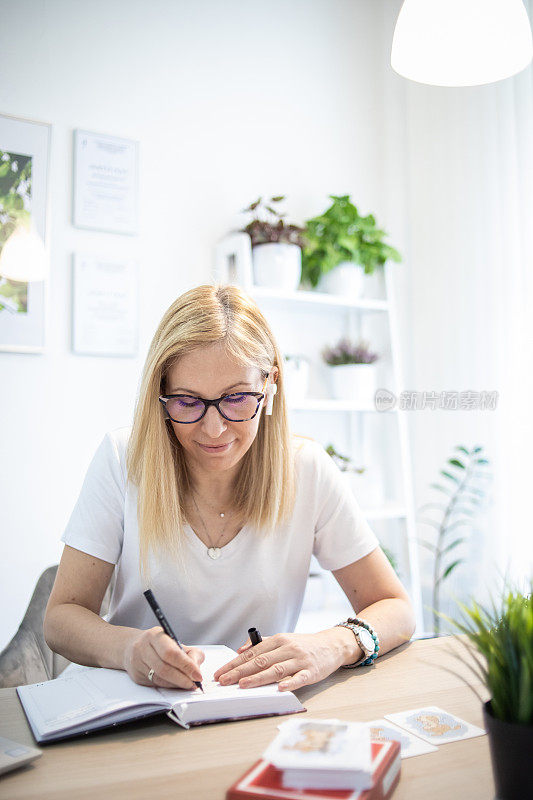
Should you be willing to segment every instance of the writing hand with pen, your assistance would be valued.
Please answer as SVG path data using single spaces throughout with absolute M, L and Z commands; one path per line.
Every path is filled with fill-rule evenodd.
M 238 684 L 241 688 L 257 687 L 278 682 L 280 691 L 293 691 L 305 685 L 316 683 L 334 672 L 343 665 L 355 661 L 359 656 L 354 654 L 354 636 L 346 637 L 346 628 L 338 628 L 311 634 L 281 633 L 266 638 L 254 645 L 250 639 L 237 651 L 239 655 L 217 670 L 213 677 L 222 685 Z
M 154 685 L 164 688 L 203 689 L 201 681 L 202 677 L 199 666 L 205 660 L 205 654 L 198 648 L 181 645 L 151 590 L 147 590 L 143 594 L 161 625 L 147 630 L 135 631 L 133 636 L 127 641 L 123 657 L 124 668 L 135 682 L 142 685 Z

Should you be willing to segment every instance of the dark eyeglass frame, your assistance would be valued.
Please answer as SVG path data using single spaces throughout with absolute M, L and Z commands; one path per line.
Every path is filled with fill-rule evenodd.
M 166 416 L 174 422 L 180 424 L 193 424 L 201 420 L 205 415 L 210 406 L 215 406 L 219 414 L 225 419 L 231 422 L 242 422 L 251 420 L 257 415 L 261 402 L 265 397 L 265 393 L 261 392 L 237 392 L 225 395 L 213 400 L 210 400 L 197 396 L 180 393 L 181 394 L 160 395 L 159 400 L 163 406 Z M 238 396 L 251 396 L 257 398 L 257 406 L 253 416 L 241 420 L 236 420 L 226 416 L 220 408 L 220 403 L 228 398 Z M 182 420 L 177 420 L 171 417 L 166 405 L 168 400 L 186 397 L 202 402 L 204 405 L 204 409 L 201 415 L 197 419 L 186 422 Z

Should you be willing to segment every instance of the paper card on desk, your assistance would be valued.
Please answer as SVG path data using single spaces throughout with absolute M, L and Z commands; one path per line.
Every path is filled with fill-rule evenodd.
M 294 769 L 329 770 L 333 769 L 346 770 L 358 770 L 371 772 L 371 752 L 369 731 L 363 723 L 347 722 L 337 720 L 309 719 L 307 720 L 289 720 L 279 726 L 279 733 L 263 754 L 263 758 L 281 770 Z
M 435 751 L 439 749 L 389 721 L 384 718 L 365 723 L 370 728 L 371 741 L 399 741 L 401 749 L 401 758 L 406 758 Z
M 476 737 L 485 734 L 484 730 L 465 721 L 435 706 L 429 706 L 401 712 L 384 715 L 386 719 L 391 721 L 429 743 L 437 745 L 468 738 Z

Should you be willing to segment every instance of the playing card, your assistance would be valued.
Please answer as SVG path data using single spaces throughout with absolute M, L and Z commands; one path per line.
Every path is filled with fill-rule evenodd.
M 436 706 L 429 706 L 401 712 L 384 715 L 386 719 L 391 721 L 429 743 L 437 745 L 468 738 L 484 735 L 485 731 L 479 727 L 475 726 Z
M 263 758 L 273 764 L 279 769 L 308 769 L 317 770 L 324 769 L 371 770 L 371 757 L 370 736 L 367 728 L 363 723 L 345 722 L 338 720 L 307 719 L 305 720 L 289 720 L 279 726 L 280 732 L 264 753 Z
M 415 736 L 384 718 L 365 723 L 369 728 L 372 741 L 390 741 L 395 740 L 400 742 L 401 752 L 401 759 L 436 751 L 438 748 Z

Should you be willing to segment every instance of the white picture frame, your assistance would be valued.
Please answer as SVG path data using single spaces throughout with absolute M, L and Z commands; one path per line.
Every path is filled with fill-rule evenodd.
M 217 244 L 215 254 L 215 266 L 213 277 L 217 283 L 227 283 L 237 285 L 249 292 L 253 286 L 253 271 L 251 239 L 247 233 L 240 231 L 228 235 Z
M 19 221 L 31 225 L 46 245 L 47 237 L 48 182 L 50 153 L 51 125 L 47 123 L 0 114 L 0 250 Z M 47 293 L 47 281 L 15 282 L 0 276 L 0 351 L 20 353 L 43 353 L 45 348 Z
M 138 153 L 139 147 L 138 142 L 119 137 L 76 129 L 73 138 L 73 199 L 72 222 L 75 227 L 127 235 L 136 235 L 138 231 Z
M 115 259 L 105 259 L 90 255 L 74 254 L 72 264 L 72 351 L 78 355 L 124 357 L 135 357 L 138 353 L 138 328 L 139 294 L 138 264 L 132 260 L 119 261 Z

